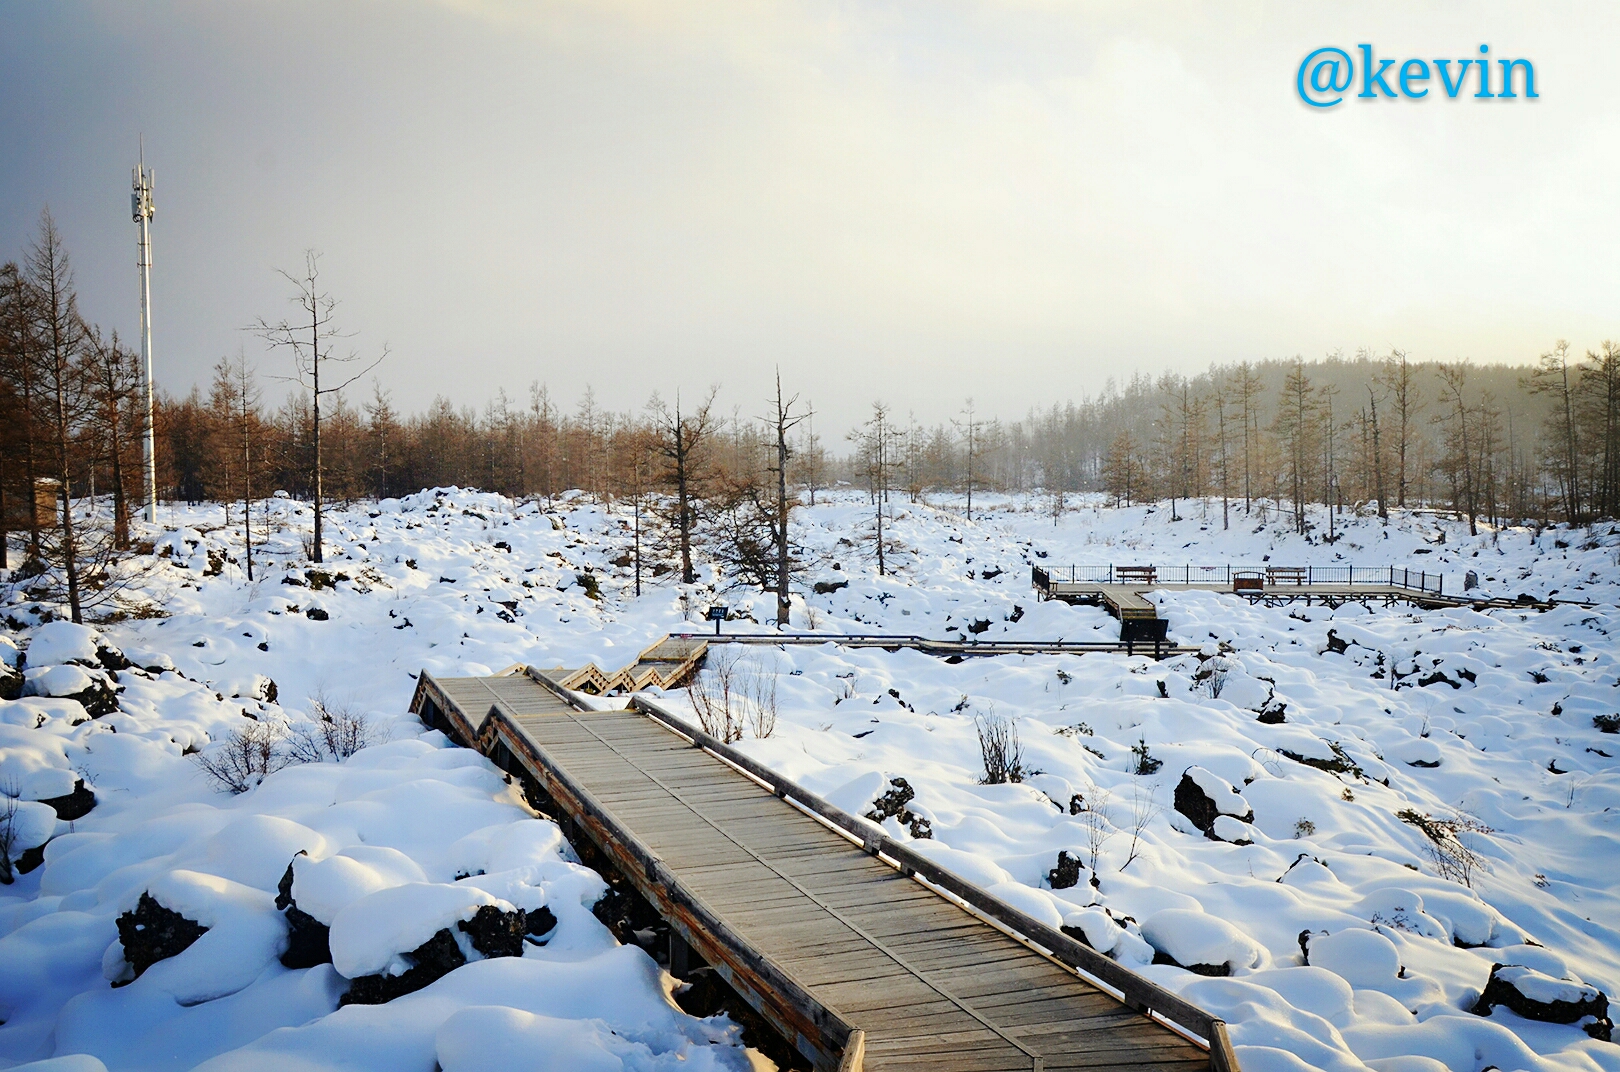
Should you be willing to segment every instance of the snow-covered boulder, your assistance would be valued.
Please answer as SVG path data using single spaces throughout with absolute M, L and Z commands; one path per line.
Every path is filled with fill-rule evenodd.
M 25 852 L 43 846 L 56 832 L 58 824 L 58 815 L 49 805 L 34 801 L 17 800 L 0 804 L 0 817 L 8 810 L 12 811 L 10 822 L 12 841 L 10 848 L 10 863 L 20 860 Z
M 103 972 L 117 983 L 139 975 L 135 986 L 162 990 L 184 1006 L 231 995 L 255 982 L 286 944 L 287 931 L 269 893 L 212 875 L 182 869 L 161 873 L 118 920 L 119 942 L 109 949 Z
M 1218 977 L 1230 975 L 1235 969 L 1246 970 L 1260 966 L 1262 955 L 1261 947 L 1246 934 L 1226 921 L 1203 912 L 1189 909 L 1164 909 L 1146 918 L 1141 925 L 1142 936 L 1155 950 L 1154 962 L 1173 964 L 1202 975 Z
M 1253 809 L 1233 785 L 1206 769 L 1197 765 L 1187 768 L 1174 792 L 1174 808 L 1213 840 L 1252 840 L 1252 835 L 1226 824 L 1217 825 L 1219 818 L 1228 817 L 1239 827 L 1254 822 Z
M 343 999 L 346 1004 L 379 1004 L 427 985 L 470 960 L 479 957 L 520 956 L 526 924 L 524 911 L 471 885 L 416 882 L 384 889 L 357 899 L 338 913 L 330 928 L 330 945 L 335 969 L 354 982 Z
M 21 652 L 16 643 L 8 636 L 0 635 L 0 666 L 15 668 L 20 665 L 22 658 Z
M 102 639 L 97 631 L 86 626 L 66 621 L 57 621 L 40 626 L 35 632 L 26 651 L 26 666 L 39 667 L 73 663 L 84 665 L 98 665 L 97 649 Z
M 274 680 L 263 674 L 249 674 L 214 682 L 213 686 L 220 694 L 233 699 L 244 699 L 268 703 L 276 703 L 280 692 Z
M 1495 1006 L 1504 1006 L 1527 1019 L 1562 1024 L 1578 1024 L 1593 1037 L 1606 1042 L 1611 1039 L 1613 1025 L 1609 1017 L 1607 996 L 1596 988 L 1576 980 L 1555 978 L 1524 965 L 1496 963 L 1492 967 L 1487 984 L 1473 1011 L 1487 1017 Z
M 1301 943 L 1309 965 L 1324 968 L 1335 973 L 1356 988 L 1381 989 L 1401 973 L 1399 951 L 1391 940 L 1375 930 L 1352 928 L 1333 934 L 1301 935 Z
M 25 680 L 24 674 L 9 663 L 0 663 L 0 700 L 13 701 L 18 699 L 23 695 Z
M 92 718 L 100 717 L 118 710 L 117 691 L 104 671 L 88 670 L 76 664 L 59 664 L 28 668 L 25 674 L 24 696 L 33 696 L 71 699 L 80 703 Z

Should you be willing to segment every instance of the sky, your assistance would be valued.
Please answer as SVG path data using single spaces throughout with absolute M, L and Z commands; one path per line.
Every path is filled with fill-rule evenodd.
M 524 405 L 536 380 L 568 409 L 590 388 L 599 407 L 638 411 L 653 392 L 693 398 L 718 383 L 724 410 L 762 415 L 773 374 L 813 404 L 823 437 L 842 435 L 880 399 L 928 424 L 952 418 L 971 396 L 979 412 L 1015 419 L 1033 406 L 1093 395 L 1135 372 L 1200 371 L 1215 363 L 1399 347 L 1417 359 L 1528 363 L 1563 337 L 1579 352 L 1620 334 L 1620 224 L 1614 212 L 1620 124 L 1611 74 L 1620 34 L 1620 8 L 1611 3 L 1477 4 L 931 2 L 927 3 L 407 0 L 0 3 L 0 259 L 21 257 L 48 205 L 70 249 L 85 316 L 134 340 L 140 313 L 129 183 L 141 136 L 155 173 L 153 351 L 159 387 L 180 395 L 241 349 L 268 381 L 292 370 L 244 326 L 293 314 L 289 270 L 312 248 L 357 355 L 390 354 L 375 373 L 401 410 L 422 410 L 438 395 L 481 409 L 500 389 Z M 1296 71 L 1312 50 L 1367 43 L 1379 58 L 1529 58 L 1540 99 L 1357 99 L 1319 110 L 1296 96 Z

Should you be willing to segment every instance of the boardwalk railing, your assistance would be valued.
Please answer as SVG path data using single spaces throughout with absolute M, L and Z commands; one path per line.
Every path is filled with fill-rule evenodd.
M 763 633 L 678 634 L 674 637 L 697 637 L 712 645 L 718 643 L 809 646 L 832 644 L 850 647 L 881 648 L 892 651 L 905 648 L 939 656 L 991 656 L 1005 654 L 1050 654 L 1133 653 L 1139 649 L 1153 649 L 1152 642 L 1099 641 L 1071 642 L 1060 640 L 1049 641 L 957 640 L 940 640 L 905 634 L 819 634 Z M 1188 653 L 1199 649 L 1164 642 L 1158 646 L 1159 653 L 1165 656 Z
M 1225 1023 L 1108 957 L 1003 902 L 902 843 L 894 841 L 873 824 L 845 812 L 696 727 L 641 693 L 631 698 L 631 706 L 763 784 L 773 792 L 846 834 L 869 854 L 958 901 L 980 916 L 1069 968 L 1138 1011 L 1161 1020 L 1209 1046 L 1212 1072 L 1240 1072 Z
M 1049 569 L 1038 566 L 1032 567 L 1032 579 L 1036 587 L 1046 592 L 1053 583 L 1107 584 L 1140 584 L 1139 572 L 1146 568 L 1154 569 L 1158 584 L 1230 584 L 1239 572 L 1262 575 L 1269 587 L 1302 584 L 1387 586 L 1440 596 L 1444 594 L 1444 574 L 1398 567 L 1326 566 L 1285 567 L 1266 563 L 1257 565 L 1200 565 L 1162 566 L 1074 565 Z

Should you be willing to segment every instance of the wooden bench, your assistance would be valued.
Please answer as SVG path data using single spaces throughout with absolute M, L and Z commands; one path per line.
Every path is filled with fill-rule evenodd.
M 1114 572 L 1117 583 L 1130 583 L 1137 582 L 1151 584 L 1157 583 L 1157 573 L 1156 566 L 1148 565 L 1146 566 L 1121 566 L 1115 567 Z
M 1262 574 L 1258 571 L 1239 571 L 1233 575 L 1233 589 L 1234 593 L 1255 592 L 1263 592 L 1264 586 Z
M 1278 566 L 1267 566 L 1266 571 L 1266 581 L 1267 585 L 1285 584 L 1302 585 L 1307 583 L 1308 569 L 1304 567 Z

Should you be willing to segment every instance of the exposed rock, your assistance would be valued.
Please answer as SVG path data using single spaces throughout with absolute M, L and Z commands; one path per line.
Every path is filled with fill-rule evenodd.
M 1326 642 L 1326 650 L 1338 654 L 1345 654 L 1351 642 L 1339 637 L 1334 629 L 1330 628 L 1327 635 Z
M 24 674 L 9 665 L 0 663 L 0 700 L 15 700 L 21 698 L 25 681 Z
M 311 606 L 305 612 L 306 617 L 311 620 L 318 621 L 325 621 L 329 620 L 329 613 L 325 610 L 319 607 Z
M 289 930 L 288 947 L 279 959 L 285 967 L 292 969 L 309 968 L 332 961 L 329 927 L 292 904 L 287 907 L 284 914 Z
M 405 955 L 413 966 L 399 975 L 374 974 L 355 979 L 340 1000 L 340 1005 L 357 1004 L 383 1004 L 395 998 L 422 989 L 467 962 L 449 928 L 439 930 L 423 945 Z
M 885 819 L 892 817 L 905 827 L 913 838 L 921 839 L 932 838 L 931 821 L 925 817 L 917 815 L 905 806 L 915 797 L 915 791 L 903 777 L 890 778 L 891 788 L 875 800 L 873 808 L 865 813 L 865 818 L 881 824 Z
M 328 926 L 297 907 L 292 891 L 294 876 L 293 865 L 291 861 L 279 882 L 275 907 L 284 912 L 289 931 L 288 947 L 279 960 L 284 966 L 293 969 L 309 968 L 332 961 Z M 294 858 L 308 854 L 301 850 Z
M 1252 823 L 1254 815 L 1252 809 L 1233 786 L 1204 768 L 1193 765 L 1185 771 L 1174 792 L 1174 808 L 1187 818 L 1211 840 L 1225 840 L 1216 831 L 1217 819 L 1225 815 L 1242 824 Z
M 471 943 L 478 952 L 489 958 L 522 955 L 524 935 L 526 931 L 526 913 L 522 908 L 508 914 L 492 904 L 478 907 L 473 919 L 458 922 L 458 928 L 469 936 Z
M 125 959 L 137 978 L 152 964 L 179 954 L 207 932 L 207 928 L 161 905 L 147 893 L 143 891 L 135 909 L 117 917 L 116 924 Z
M 990 619 L 977 619 L 970 622 L 968 626 L 968 632 L 975 635 L 981 634 L 987 632 L 991 625 Z
M 1281 724 L 1286 722 L 1286 702 L 1278 701 L 1274 696 L 1269 698 L 1257 714 L 1257 721 L 1263 724 Z
M 96 651 L 97 660 L 102 668 L 114 672 L 128 669 L 132 664 L 122 651 L 104 641 L 99 642 Z
M 1569 980 L 1556 979 L 1526 966 L 1498 963 L 1493 965 L 1486 987 L 1472 1011 L 1487 1017 L 1495 1006 L 1504 1006 L 1525 1018 L 1545 1022 L 1580 1025 L 1591 1037 L 1607 1042 L 1611 1040 L 1613 1026 L 1608 1014 L 1608 997 L 1595 987 Z
M 528 936 L 535 938 L 542 938 L 551 933 L 556 926 L 558 921 L 553 912 L 546 905 L 526 913 L 525 932 Z
M 96 805 L 97 799 L 93 791 L 88 788 L 82 779 L 76 779 L 74 788 L 71 793 L 56 797 L 43 799 L 38 802 L 50 806 L 56 813 L 58 818 L 65 821 L 74 821 L 89 813 Z
M 1049 883 L 1054 890 L 1072 888 L 1079 884 L 1083 868 L 1082 860 L 1060 849 L 1057 861 L 1057 866 L 1048 872 Z
M 45 845 L 37 846 L 24 850 L 17 860 L 16 865 L 16 871 L 20 874 L 27 874 L 43 865 L 44 859 Z
M 850 582 L 846 580 L 838 581 L 818 581 L 814 583 L 813 588 L 814 592 L 821 595 L 832 594 L 843 588 L 848 587 Z

